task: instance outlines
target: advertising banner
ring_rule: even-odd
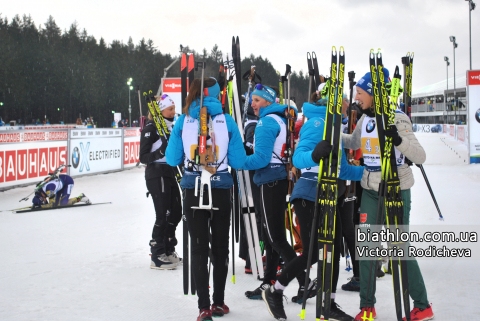
[[[413,130],[414,132],[423,133],[441,133],[443,132],[443,128],[442,125],[438,124],[413,124]]]
[[[181,78],[162,78],[162,83],[163,85],[162,90],[163,94],[168,94],[168,95],[175,103],[175,110],[177,114],[181,114],[182,112],[181,108],[182,104],[181,97]],[[187,84],[187,93],[188,91],[188,82]]]
[[[68,132],[66,131],[45,131],[11,132],[0,134],[0,189],[17,185],[39,182],[50,173],[62,164],[68,164],[67,149],[67,144]],[[67,172],[66,168],[63,173]]]
[[[122,169],[122,130],[118,129],[86,129],[82,130],[71,130],[70,135],[69,154],[69,158],[71,166],[69,171],[71,176],[75,176]]]
[[[474,71],[467,71],[467,95],[468,117],[467,123],[468,125],[468,140],[470,159],[470,163],[480,163],[480,70],[476,70]]]
[[[140,136],[141,132],[139,128],[135,129],[124,129],[124,157],[123,162],[124,164],[124,168],[131,167],[135,166],[139,160]]]

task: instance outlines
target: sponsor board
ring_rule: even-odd
[[[85,138],[91,138],[112,137],[121,137],[122,135],[122,129],[106,128],[100,128],[96,129],[89,129],[71,130],[70,138],[72,139]]]
[[[470,159],[470,163],[480,163],[480,70],[473,70],[467,71],[467,96],[468,114],[468,118],[467,125],[468,123],[467,138],[467,144],[469,148]]]
[[[123,156],[123,160],[124,168],[131,167],[135,166],[137,162],[139,162],[140,137],[141,133],[139,129],[128,129],[124,131],[124,137]]]
[[[413,130],[414,132],[423,133],[442,133],[443,131],[442,125],[438,124],[413,124]]]
[[[69,164],[67,154],[67,141],[50,141],[48,142],[32,142],[13,144],[5,144],[0,145],[0,189],[20,184],[35,183],[41,180],[62,164]],[[62,173],[67,173],[66,167]]]
[[[109,138],[101,137],[90,137],[92,138],[74,139],[70,140],[69,160],[72,166],[70,168],[70,175],[75,176],[107,171],[112,170],[118,170],[122,168],[122,164],[121,160],[122,154],[121,141],[121,137],[113,137]]]
[[[167,95],[174,101],[175,105],[175,110],[177,114],[181,114],[182,112],[181,108],[182,104],[181,97],[181,78],[162,78],[162,93]],[[187,93],[188,91],[188,81],[187,83]]]

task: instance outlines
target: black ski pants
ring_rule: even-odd
[[[194,196],[194,189],[185,189],[184,210],[191,239],[191,260],[193,275],[197,291],[199,309],[209,309],[210,305],[208,260],[209,256],[209,242],[211,247],[213,271],[213,304],[223,305],[226,280],[228,272],[229,239],[230,225],[231,199],[231,189],[212,189],[212,198],[213,206],[220,210],[214,210],[212,220],[210,211],[204,210],[193,210],[191,206],[199,206],[199,198]],[[204,192],[204,204],[208,203],[208,193]],[[208,240],[211,232],[211,241]]]
[[[266,264],[265,275],[263,283],[272,283],[277,280],[277,269],[281,255],[282,258],[287,264],[297,258],[297,256],[292,246],[287,242],[285,222],[286,197],[288,189],[288,180],[280,180],[270,183],[264,184],[260,186],[260,196],[261,216],[264,240],[264,246],[266,254]],[[303,270],[299,270],[297,274],[292,277],[296,277],[301,285],[305,282],[305,274]]]
[[[176,228],[182,218],[181,195],[176,181],[174,178],[162,176],[146,180],[146,184],[147,188],[152,198],[156,214],[156,218],[152,233],[152,240],[150,241],[151,253],[156,256],[163,254],[169,254],[175,250],[175,246],[177,242],[175,235]]]
[[[282,273],[278,278],[278,282],[284,286],[287,286],[299,273],[304,271],[307,267],[308,255],[310,244],[312,226],[314,214],[314,202],[303,199],[295,199],[293,202],[300,226],[301,235],[303,247],[303,254],[297,257],[286,265]],[[340,251],[342,242],[341,236],[341,222],[340,215],[336,215],[335,220],[335,234],[336,236],[334,244],[334,254],[332,272],[332,287],[331,292],[336,294],[339,272]],[[312,259],[308,267],[308,268],[318,261],[318,229],[315,229],[314,236]]]

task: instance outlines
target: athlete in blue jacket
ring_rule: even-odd
[[[167,164],[175,167],[185,161],[185,172],[180,185],[185,189],[183,209],[187,220],[189,233],[192,241],[192,257],[193,275],[197,290],[200,314],[196,321],[212,320],[212,316],[222,316],[230,311],[224,302],[225,285],[228,271],[229,234],[231,203],[231,189],[234,180],[228,170],[228,165],[238,170],[244,163],[246,156],[240,133],[236,124],[231,116],[222,113],[222,106],[219,100],[220,88],[215,78],[204,78],[204,95],[203,106],[207,107],[207,112],[211,117],[208,122],[209,131],[207,145],[211,146],[215,145],[216,157],[208,166],[216,167],[216,173],[211,177],[212,197],[213,207],[219,209],[213,211],[213,216],[210,223],[212,239],[211,244],[213,271],[213,303],[210,308],[208,263],[209,243],[209,226],[210,210],[193,210],[192,206],[199,207],[199,197],[195,195],[195,181],[201,174],[202,169],[193,163],[199,140],[199,124],[201,85],[201,79],[195,79],[190,87],[183,115],[179,117],[172,131],[166,153]],[[204,197],[204,202],[208,197],[208,191]]]
[[[311,226],[313,218],[320,159],[328,157],[332,147],[330,142],[324,141],[323,137],[326,115],[326,107],[327,99],[321,99],[318,94],[314,94],[316,104],[307,103],[303,104],[303,113],[309,120],[300,128],[299,141],[293,157],[293,165],[302,171],[302,175],[295,185],[291,198],[299,222],[304,254],[296,257],[286,265],[274,286],[264,292],[263,296],[271,314],[277,318],[287,318],[283,306],[283,291],[298,273],[304,271],[307,266],[308,251],[309,251]],[[341,225],[340,214],[336,213],[335,236],[334,266],[332,290],[334,293],[338,279],[341,238]],[[363,167],[356,167],[348,164],[342,152],[339,179],[357,181],[362,178]],[[341,311],[334,301],[335,294],[332,292],[332,306],[330,314],[331,319],[340,320],[353,320],[353,318]],[[315,283],[311,282],[308,289],[308,298],[316,295]],[[317,248],[318,243],[314,242],[313,258],[310,265],[317,261],[318,252]],[[303,289],[300,288],[296,302],[300,304],[303,300]],[[342,192],[339,186],[338,199],[343,202],[345,185]],[[316,235],[312,236],[317,239]]]
[[[287,121],[285,115],[285,110],[287,106],[276,103],[276,92],[271,88],[258,84],[252,94],[252,107],[256,115],[260,117],[255,130],[254,143],[254,154],[247,157],[243,168],[247,170],[255,170],[254,183],[260,187],[261,217],[266,255],[266,267],[263,283],[253,291],[248,291],[244,294],[251,299],[260,299],[262,291],[275,282],[277,278],[277,268],[281,254],[284,261],[289,262],[295,258],[296,254],[291,245],[287,242],[285,224],[286,197],[288,189],[288,184],[286,166],[286,159],[283,154],[286,146],[287,128]],[[298,282],[303,285],[305,281],[305,272],[298,274]]]

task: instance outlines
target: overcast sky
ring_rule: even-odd
[[[453,76],[453,47],[448,36],[455,35],[459,46],[456,50],[456,76],[464,75],[469,66],[469,35],[468,2],[464,0],[319,0],[275,1],[260,0],[254,1],[192,1],[178,0],[162,1],[88,0],[74,1],[37,0],[33,1],[5,1],[0,10],[2,17],[11,19],[15,15],[30,14],[37,26],[46,22],[49,15],[53,16],[58,26],[64,31],[75,21],[98,40],[102,37],[110,44],[114,39],[127,43],[130,35],[136,45],[142,38],[153,40],[156,47],[163,53],[178,54],[180,44],[201,51],[205,47],[209,52],[216,43],[224,51],[231,51],[231,36],[240,36],[242,58],[251,54],[266,56],[283,75],[286,62],[296,71],[307,69],[306,56],[307,51],[315,51],[319,61],[320,73],[328,74],[331,46],[344,46],[346,58],[346,71],[354,70],[358,78],[368,71],[369,52],[371,48],[382,48],[384,65],[392,71],[398,64],[402,73],[401,58],[408,52],[414,52],[413,90],[446,79],[446,67],[443,56],[449,56],[451,63],[448,76]],[[473,69],[480,69],[480,5],[472,14],[472,53]],[[456,87],[465,87],[464,83]]]

